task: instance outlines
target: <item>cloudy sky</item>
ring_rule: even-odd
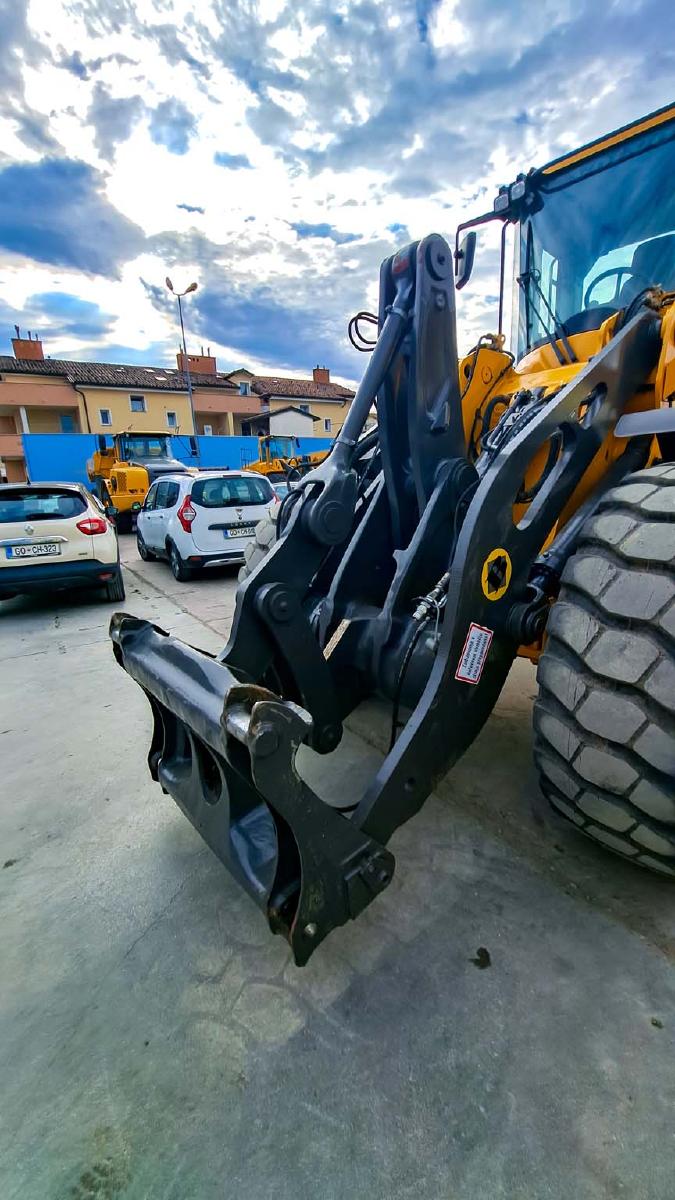
[[[344,380],[358,378],[363,362],[346,341],[346,320],[356,309],[376,305],[378,264],[399,245],[434,230],[452,238],[458,221],[490,207],[496,187],[528,168],[668,102],[675,73],[675,4],[655,0],[225,0],[0,0],[0,352],[7,354],[13,323],[39,331],[51,356],[169,364],[178,346],[174,303],[163,285],[167,271],[179,287],[196,278],[200,290],[187,300],[190,349],[210,344],[222,366],[306,374],[319,361]],[[495,325],[496,257],[490,235],[481,235],[475,278],[459,299],[460,347]]]

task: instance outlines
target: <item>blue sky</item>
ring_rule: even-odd
[[[405,241],[436,230],[452,239],[457,222],[489,207],[496,187],[526,169],[666,103],[675,73],[675,6],[651,0],[390,0],[197,0],[30,0],[29,4],[0,0],[4,44],[0,64],[0,324],[4,353],[14,323],[39,331],[51,356],[170,364],[177,346],[176,310],[163,282],[168,272],[178,287],[196,279],[200,287],[185,305],[190,346],[210,345],[223,369],[243,364],[257,371],[308,374],[316,362],[326,363],[337,378],[357,379],[364,362],[348,344],[345,324],[355,310],[376,305],[379,262]],[[495,325],[496,255],[491,234],[482,234],[475,278],[458,300],[461,348]]]

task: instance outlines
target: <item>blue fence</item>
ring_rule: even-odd
[[[23,434],[23,445],[29,481],[55,481],[88,483],[86,463],[93,456],[96,446],[96,436],[88,434]],[[201,436],[196,439],[199,446],[199,465],[204,469],[214,468],[237,469],[258,458],[258,442],[256,437],[231,436]],[[190,439],[184,436],[171,438],[172,456],[187,465],[196,465],[197,461],[191,452]],[[305,454],[330,448],[331,440],[322,438],[299,438],[298,453]]]
[[[87,485],[88,481],[86,466],[87,460],[93,456],[96,446],[96,439],[94,435],[86,434],[23,434],[23,444],[28,478],[31,482],[48,481],[78,482]]]

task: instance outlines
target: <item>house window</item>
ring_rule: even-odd
[[[307,403],[300,403],[299,405],[299,409],[304,412],[306,413],[310,413],[310,405]]]
[[[324,432],[330,434],[332,431],[332,419],[328,418],[324,418],[323,424],[324,428]]]
[[[139,413],[146,413],[146,404],[145,397],[141,395],[130,395],[130,408],[132,412]]]
[[[203,427],[204,435],[209,436],[213,435],[213,426],[210,424],[205,424]]]
[[[167,411],[166,413],[167,427],[174,430],[177,426],[177,415],[175,411]]]
[[[251,391],[250,387],[250,383],[247,381],[240,381],[238,387],[239,385],[239,394],[242,396],[249,396]]]
[[[60,414],[60,431],[63,433],[71,433],[75,432],[75,422],[72,414]]]
[[[99,409],[99,414],[100,424],[103,426],[112,426],[111,410],[105,408]]]

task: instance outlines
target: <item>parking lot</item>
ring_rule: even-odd
[[[355,924],[334,932],[302,971],[293,967],[288,949],[146,771],[151,715],[141,691],[115,663],[106,631],[113,606],[85,593],[0,603],[0,672],[2,979],[0,1063],[3,1096],[0,1190],[3,1200],[339,1200],[366,1195],[374,1200],[570,1200],[664,1200],[671,1195],[675,1161],[674,887],[601,851],[550,816],[540,798],[531,761],[530,712],[536,677],[528,663],[517,662],[496,710],[477,742],[422,809],[391,841],[398,867],[393,884]],[[229,568],[181,585],[163,563],[141,563],[132,537],[123,537],[127,611],[145,617],[209,652],[222,648],[234,608],[237,573]],[[353,719],[336,755],[306,764],[317,787],[354,790],[381,759],[383,725],[372,707]]]

